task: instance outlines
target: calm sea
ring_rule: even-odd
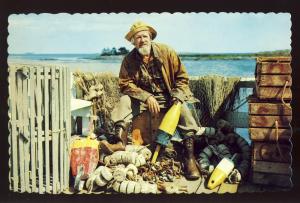
[[[97,72],[108,72],[113,74],[118,76],[118,74],[123,56],[116,56],[108,57],[97,59],[98,54],[14,54],[8,56],[8,64],[49,64],[64,65],[70,67],[71,71],[82,70],[80,71]],[[230,77],[254,77],[255,65],[255,59],[223,60],[186,60],[183,58],[182,62],[185,66],[190,76],[218,75]],[[237,129],[237,133],[244,137],[249,143],[250,141],[247,129]],[[245,90],[241,90],[240,94],[242,98],[242,102],[248,95],[252,94],[252,89],[247,89]],[[248,107],[247,102],[238,109],[239,112],[248,112]],[[240,104],[236,104],[237,107]]]

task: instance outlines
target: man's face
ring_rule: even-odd
[[[144,55],[148,55],[150,54],[151,46],[151,38],[149,32],[150,31],[141,31],[137,33],[136,33],[133,38],[134,39],[133,43],[135,47],[139,52],[140,54]]]

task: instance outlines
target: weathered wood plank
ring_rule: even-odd
[[[64,123],[63,127],[65,130],[64,134],[63,132],[64,144],[65,146],[63,154],[65,162],[64,160],[64,188],[66,188],[67,189],[69,184],[68,184],[69,182],[67,177],[68,177],[69,170],[67,162],[69,162],[69,158],[67,138],[67,120],[68,122],[67,115],[67,99],[66,97],[63,101],[63,117]],[[67,72],[66,68],[63,68],[63,88],[65,92],[66,90],[68,94],[67,83]]]
[[[256,160],[261,161],[265,161],[280,162],[291,163],[291,154],[292,146],[289,144],[270,143],[258,142],[254,142],[253,145],[253,159]]]
[[[68,183],[67,176],[68,170],[66,161],[67,163],[69,160],[67,152],[68,148],[67,150],[67,99],[66,97],[63,101],[63,115],[64,123],[63,127],[65,130],[64,135],[63,133],[64,143],[64,150],[63,154],[64,158],[64,181],[63,179],[64,184],[64,188],[68,188]],[[64,68],[63,71],[63,89],[64,91],[68,91],[67,88],[67,81],[66,68]]]
[[[64,135],[63,128],[64,130],[63,121],[63,99],[65,95],[66,97],[68,93],[65,93],[64,95],[63,88],[63,81],[62,68],[60,68],[59,71],[59,93],[59,127],[60,131],[59,138],[59,144],[60,150],[59,155],[60,165],[59,163],[60,175],[60,187],[61,191],[63,191],[64,185],[64,144],[65,146],[63,137]]]
[[[278,103],[256,102],[255,103],[249,102],[249,114],[269,115],[292,115],[292,111],[290,104],[287,104],[287,106],[281,103],[282,102]]]
[[[290,87],[292,84],[292,78],[290,74],[286,75],[258,75],[256,79],[258,86],[278,86],[282,87],[285,86],[286,81],[288,81],[287,86],[288,87]]]
[[[24,145],[23,141],[24,129],[23,107],[23,101],[20,99],[18,98],[23,98],[22,92],[23,94],[23,88],[22,75],[21,71],[18,71],[16,76],[17,88],[15,91],[17,92],[17,118],[19,122],[18,135],[18,146],[14,146],[20,148],[18,149],[19,159],[19,165],[20,185],[20,190],[21,192],[25,192],[25,166],[24,161],[25,163],[24,156]]]
[[[56,71],[54,67],[51,67],[51,76],[52,74],[51,83],[51,119],[52,139],[52,172],[53,180],[52,185],[53,191],[52,189],[53,194],[57,194],[57,190],[58,172],[58,167],[57,163],[58,159],[57,148],[57,133],[55,133],[57,129],[56,122],[56,107],[57,109],[56,102],[56,94],[57,88],[55,76],[55,71]]]
[[[40,68],[39,67],[36,71],[37,76],[36,79],[36,93],[37,105],[36,104],[37,111],[37,118],[36,116],[37,121],[38,145],[37,151],[38,155],[38,170],[39,190],[39,194],[43,194],[44,193],[43,180],[43,171],[44,173],[43,166],[43,142],[41,138],[42,138],[42,119],[43,119],[41,110],[42,104],[42,98],[41,79],[40,77],[42,69]]]
[[[59,118],[60,113],[59,102],[59,79],[56,78],[55,81],[55,92],[54,90],[55,98],[55,107],[56,105],[55,112],[55,125],[56,131],[54,132],[53,133],[55,140],[56,143],[54,151],[55,152],[56,162],[55,166],[56,170],[55,172],[56,174],[56,185],[57,193],[60,193],[61,189],[60,184],[60,159],[59,154],[60,156],[59,145],[60,142],[59,137],[60,133],[59,124],[60,123]],[[57,73],[59,73],[59,71],[57,67],[55,67],[56,74]]]
[[[292,58],[290,57],[292,56],[260,56],[262,57],[257,57],[257,62],[261,62],[264,63],[262,62],[271,63],[269,62],[278,63],[290,63]]]
[[[67,157],[66,166],[67,166],[66,171],[67,169],[66,174],[67,184],[65,185],[69,186],[69,173],[70,163],[69,159],[70,149],[71,129],[71,106],[71,99],[69,94],[67,94],[66,101],[66,114],[67,112],[66,119],[66,152],[65,152]],[[71,74],[69,68],[66,68],[66,91],[70,92],[71,88],[71,80],[70,82]]]
[[[267,62],[261,62],[263,63],[258,63],[256,67],[257,74],[290,74],[292,73],[292,69],[290,63],[285,63]]]
[[[287,100],[291,100],[292,98],[292,92],[290,87],[287,87],[284,92],[284,95],[283,92],[284,88],[282,87],[257,87],[256,89],[257,97],[260,99],[272,99],[281,100],[283,93],[283,99]]]
[[[278,129],[278,137],[277,137],[275,128],[249,128],[249,132],[251,140],[254,141],[271,141],[288,142],[292,135],[292,133],[291,129]]]
[[[289,125],[292,119],[292,116],[259,116],[249,115],[249,126],[252,127],[258,127],[269,128],[267,127],[274,128],[275,126],[275,121],[279,122],[278,123],[278,127],[281,128],[290,128],[290,125]]]
[[[47,194],[48,192],[49,194],[51,190],[50,185],[50,150],[49,141],[50,143],[49,134],[49,104],[50,106],[49,99],[49,80],[46,76],[44,80],[44,103],[45,109],[44,107],[45,125],[45,133],[44,131],[45,139],[45,181],[46,185],[45,185]],[[44,74],[49,74],[49,69],[46,65],[44,68]]]
[[[25,139],[24,142],[24,153],[25,169],[24,167],[25,173],[25,185],[26,191],[30,193],[31,191],[30,182],[29,180],[30,176],[29,178],[30,155],[30,142],[29,137],[30,139],[29,130],[29,116],[28,112],[29,106],[29,94],[28,90],[29,86],[29,81],[28,77],[23,80],[23,99],[22,97],[23,102],[24,130],[23,129]],[[28,68],[27,68],[22,71],[26,71],[26,75],[28,75]]]
[[[17,91],[16,82],[16,67],[12,67],[10,68],[11,74],[10,88],[11,106],[11,146],[12,166],[12,171],[13,187],[13,191],[16,192],[18,191],[19,178],[18,175],[18,157],[17,138],[17,130],[16,126],[17,114],[16,107],[17,109],[17,94],[16,89]]]
[[[240,79],[242,80],[238,81],[237,86],[237,88],[255,88],[255,79],[254,77],[252,78],[242,78]]]
[[[34,192],[36,192],[36,150],[35,145],[36,147],[35,138],[35,96],[34,92],[35,88],[35,83],[34,79],[32,79],[35,73],[35,69],[33,68],[28,69],[30,70],[30,94],[30,137],[31,143],[30,141],[31,149],[30,147],[31,163],[31,172],[32,190]]]
[[[12,72],[11,67],[8,67],[9,74],[8,81],[8,89],[10,97],[9,95],[8,99],[8,108],[9,106],[8,113],[9,121],[8,126],[9,130],[8,139],[8,156],[9,160],[8,165],[9,168],[8,173],[9,186],[9,190],[13,191],[13,168],[12,149],[12,100],[11,96],[12,84],[11,78],[12,76]]]
[[[252,163],[253,171],[258,172],[268,173],[273,174],[279,174],[290,175],[292,174],[292,170],[289,163],[270,162],[263,161],[252,160]]]
[[[283,187],[287,187],[289,188],[293,186],[292,181],[290,176],[286,175],[271,174],[267,173],[254,172],[252,175],[252,182],[256,184],[270,185],[275,186]]]

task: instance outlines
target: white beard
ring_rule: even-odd
[[[146,56],[146,55],[150,55],[151,47],[151,45],[145,45],[140,48],[138,48],[138,51],[141,55]]]

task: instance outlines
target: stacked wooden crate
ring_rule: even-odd
[[[291,87],[292,81],[291,74],[292,70],[290,65],[291,59],[290,57],[259,57],[257,59],[255,76],[256,80],[256,87],[252,98],[249,99],[249,132],[252,143],[252,182],[258,184],[271,185],[285,187],[292,187],[291,177],[292,173],[291,164],[291,155],[292,145],[290,141],[291,135],[292,133],[290,124],[292,117],[292,110],[290,104],[292,97]]]

